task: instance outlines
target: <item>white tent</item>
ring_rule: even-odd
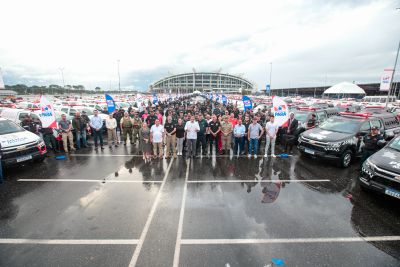
[[[355,84],[347,82],[342,82],[331,87],[324,91],[324,95],[328,94],[343,95],[359,95],[361,94],[365,95],[366,94],[364,90],[360,87]]]

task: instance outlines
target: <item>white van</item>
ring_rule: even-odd
[[[23,109],[19,109],[3,108],[0,115],[3,118],[10,120],[18,124],[20,124],[24,119],[27,115],[30,115],[33,121],[38,121],[40,120],[39,116],[34,113],[33,111]]]
[[[45,159],[45,155],[47,152],[45,144],[42,139],[38,136],[24,129],[16,123],[6,119],[0,117],[0,141],[1,161],[4,167],[5,166],[17,164],[28,161],[41,162]]]

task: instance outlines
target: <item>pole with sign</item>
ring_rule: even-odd
[[[114,112],[116,107],[115,106],[115,102],[111,96],[107,94],[105,96],[107,107],[108,113],[110,114]]]
[[[399,54],[400,48],[400,40],[399,42],[397,52],[396,58],[395,61],[393,70],[390,80],[388,93],[386,101],[386,103],[385,107],[387,108],[389,100],[389,98],[391,91],[390,89],[392,84],[396,69],[397,62]]]
[[[270,92],[270,84],[267,84],[266,87],[266,94],[268,94],[269,96]]]

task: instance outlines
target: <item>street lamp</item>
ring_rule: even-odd
[[[65,90],[65,84],[64,75],[63,70],[64,72],[65,67],[61,67],[63,68],[59,68],[59,69],[61,73],[63,85],[63,89]]]
[[[119,93],[121,93],[120,80],[120,61],[118,58],[117,62],[118,74],[119,84],[118,82]]]

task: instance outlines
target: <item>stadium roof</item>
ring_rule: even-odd
[[[360,87],[355,84],[347,82],[342,82],[331,87],[324,91],[324,94],[353,94],[351,95],[358,94],[366,94],[364,90]]]

